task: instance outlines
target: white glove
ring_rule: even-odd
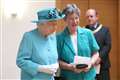
[[[56,64],[46,65],[40,65],[39,67],[39,71],[42,72],[49,74],[53,74],[54,75],[56,73],[59,66],[58,63],[54,63]]]
[[[59,64],[57,63],[53,64],[52,64],[48,67],[51,68],[56,69],[56,72],[59,67]]]

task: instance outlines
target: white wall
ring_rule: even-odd
[[[25,5],[27,5],[27,7],[25,11],[24,12],[23,16],[21,18],[17,17],[20,15],[18,15],[15,17],[7,17],[5,13],[4,12],[3,10],[2,13],[4,13],[0,16],[2,16],[2,67],[1,65],[2,69],[2,80],[16,80],[20,78],[20,70],[16,65],[16,58],[17,52],[19,45],[20,42],[24,32],[28,31],[34,28],[35,28],[35,24],[31,23],[30,21],[37,18],[36,15],[36,10],[43,8],[54,7],[55,5],[55,0],[29,0],[25,2]]]
[[[2,38],[1,33],[1,22],[2,24],[1,19],[1,15],[0,18],[0,66],[1,64],[2,66],[1,61],[2,60],[1,57],[2,57],[1,54],[1,45],[2,47],[1,42],[1,36]],[[0,16],[1,14],[1,6],[0,8]],[[0,67],[0,74],[1,72],[1,66]],[[1,78],[1,73],[0,75],[0,80]],[[0,0],[0,4],[1,4],[1,0]]]

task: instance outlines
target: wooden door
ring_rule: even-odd
[[[110,53],[111,68],[110,72],[111,76],[111,80],[117,80],[118,76],[117,72],[118,68],[118,61],[117,63],[118,59],[118,31],[119,33],[118,28],[118,21],[117,19],[118,15],[117,4],[117,0],[89,0],[89,7],[91,8],[95,8],[98,12],[100,15],[100,22],[105,25],[109,27],[112,37],[112,49]]]
[[[118,24],[119,34],[118,32],[119,36],[119,47],[118,45],[119,50],[118,59],[119,57],[118,63],[120,68],[120,66],[120,0],[118,0],[118,17],[119,15],[118,19],[118,23],[119,25]],[[120,79],[120,69],[119,67],[118,70],[119,68],[118,73],[118,79]]]
[[[65,1],[61,0],[56,0],[56,4],[57,8],[63,9],[66,5],[67,4],[73,3],[77,5],[80,9],[81,10],[80,25],[83,26],[86,24],[85,17],[85,11],[89,8],[95,8],[98,12],[100,16],[100,22],[104,25],[109,27],[112,37],[112,49],[110,53],[111,68],[110,71],[111,80],[118,80],[120,79],[119,75],[120,77],[119,71],[120,73],[120,70],[118,69],[120,66],[119,59],[120,61],[119,57],[120,59],[119,51],[120,53],[119,48],[119,44],[117,43],[120,43],[119,40],[119,34],[120,36],[119,31],[120,29],[118,23],[118,4],[119,6],[118,1],[120,4],[120,1],[118,0],[63,0]],[[65,27],[62,27],[66,24],[64,23],[63,23],[64,21],[61,24],[60,22],[58,26],[60,26],[59,29],[59,31]],[[120,13],[120,10],[119,11]]]

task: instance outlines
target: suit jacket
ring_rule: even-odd
[[[101,60],[102,58],[101,65],[101,69],[109,69],[110,65],[109,55],[111,48],[111,37],[109,29],[106,27],[102,26],[102,27],[98,32],[94,33],[94,35],[98,44],[100,48],[99,52],[100,56]],[[95,29],[93,28],[92,27],[88,25],[85,27],[93,31]],[[96,29],[99,25],[101,24],[97,24],[97,25]]]
[[[80,56],[91,57],[93,52],[95,52],[99,50],[99,47],[94,37],[94,36],[90,30],[78,27],[77,32],[77,39],[78,55]],[[70,35],[68,28],[66,28],[63,32],[57,35],[57,46],[59,58],[59,60],[61,60],[67,63],[73,63],[74,58],[75,54],[75,51],[73,47]],[[77,74],[71,71],[66,70],[62,69],[61,68],[61,72],[60,76],[63,77],[67,78],[67,80],[84,80],[82,79],[87,80],[93,80],[94,76],[95,78],[96,72],[95,74],[95,69],[93,67],[89,70],[91,71],[86,72],[82,72]]]

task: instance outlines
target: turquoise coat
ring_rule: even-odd
[[[21,80],[54,80],[53,77],[53,75],[48,74],[40,72],[38,72],[38,66],[43,65],[47,65],[56,63],[58,59],[57,47],[56,42],[56,35],[54,34],[51,35],[45,38],[46,37],[41,36],[41,35],[38,31],[38,29],[36,29],[29,32],[26,32],[23,37],[22,41],[21,41],[17,57],[17,61],[16,62],[19,68],[21,68]]]
[[[90,30],[78,27],[77,30],[77,39],[78,43],[77,41],[78,45],[77,43],[78,51],[78,55],[81,56],[91,57],[93,55],[91,54],[99,50],[99,47],[91,31]],[[64,61],[68,63],[73,63],[74,58],[75,54],[75,51],[72,44],[69,31],[67,27],[64,31],[57,35],[57,47],[58,51],[59,59],[60,60]],[[94,80],[96,73],[94,68],[93,67],[87,72],[75,73],[71,71],[61,69],[61,71],[60,76],[66,78],[68,80]]]

